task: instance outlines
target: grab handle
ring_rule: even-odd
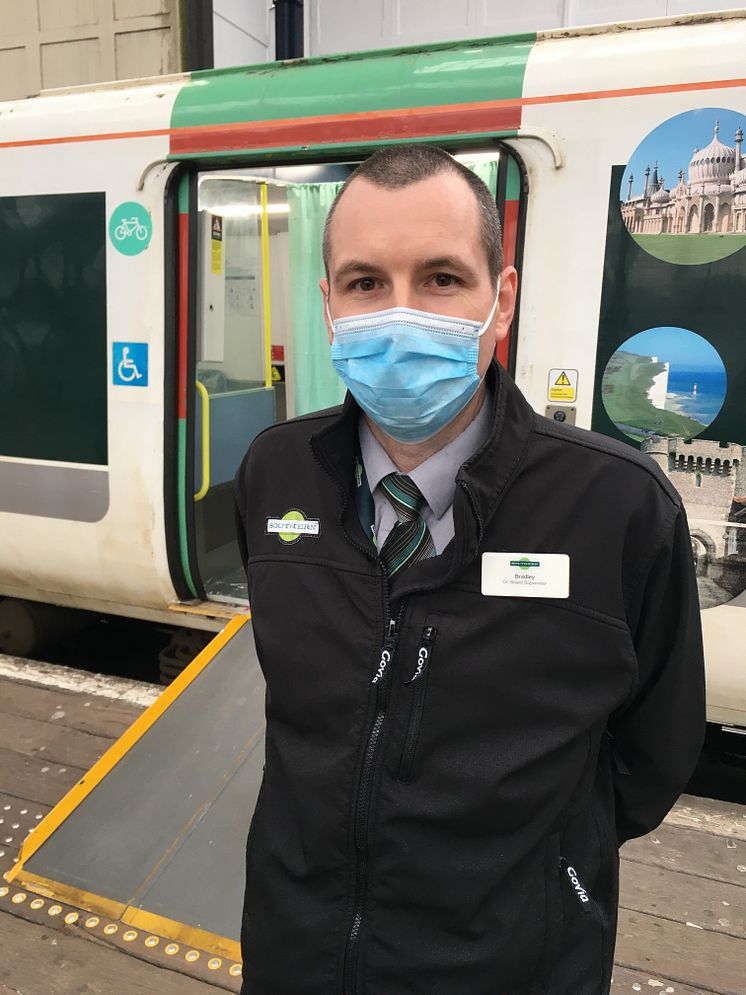
[[[196,386],[202,402],[202,482],[200,490],[194,494],[194,501],[199,503],[206,495],[210,486],[210,404],[209,395],[204,385],[196,380]]]

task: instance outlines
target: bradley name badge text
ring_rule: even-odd
[[[482,557],[481,593],[485,596],[500,596],[552,598],[569,598],[569,556],[565,554],[487,552]]]

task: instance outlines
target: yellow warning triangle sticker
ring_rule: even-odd
[[[567,376],[564,370],[555,382],[555,386],[571,386],[571,382]]]

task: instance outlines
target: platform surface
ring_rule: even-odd
[[[642,992],[684,995],[699,993],[746,995],[746,807],[685,795],[658,830],[622,849],[620,912],[613,994]],[[28,890],[2,882],[9,891],[0,897],[0,995],[63,995],[82,990],[88,995],[197,995],[218,989],[238,992],[241,980],[228,972],[238,964],[181,942],[173,955],[163,953],[169,938],[160,936],[157,947],[145,947],[145,939],[158,933],[137,928],[135,938],[125,942],[123,925],[113,934],[104,931],[116,922],[99,915],[94,926],[85,926],[92,917],[79,908],[75,923],[64,922],[76,909],[72,905],[37,896]],[[0,677],[0,875],[12,866],[23,838],[101,755],[143,713],[143,706],[126,700],[126,696],[104,697],[89,690],[75,691],[70,683],[63,689],[26,682],[16,673],[12,679]],[[236,845],[242,848],[248,823],[245,801],[235,824]],[[198,960],[186,960],[187,954],[197,952]],[[207,966],[218,958],[220,966]]]

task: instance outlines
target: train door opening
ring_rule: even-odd
[[[285,417],[284,383],[273,380],[271,331],[273,295],[275,337],[287,327],[282,305],[287,296],[279,285],[272,294],[271,279],[280,280],[281,241],[287,230],[281,189],[270,183],[230,173],[200,175],[197,188],[197,271],[195,339],[194,500],[194,534],[200,580],[208,599],[233,602],[245,599],[245,580],[236,549],[233,504],[233,479],[248,442],[277,419]],[[272,267],[270,255],[276,256]]]
[[[244,168],[216,169],[199,173],[189,181],[189,206],[182,197],[183,236],[181,242],[181,274],[183,310],[180,365],[184,427],[180,473],[182,567],[194,598],[237,605],[246,604],[246,584],[235,536],[233,475],[254,437],[275,422],[342,403],[345,389],[332,367],[318,283],[324,272],[321,244],[324,221],[335,195],[357,164],[352,162],[258,169]],[[497,147],[488,151],[457,155],[488,184],[497,200],[503,222],[506,265],[515,263],[519,246],[521,177],[517,161]],[[497,359],[512,369],[515,335],[502,343]]]

